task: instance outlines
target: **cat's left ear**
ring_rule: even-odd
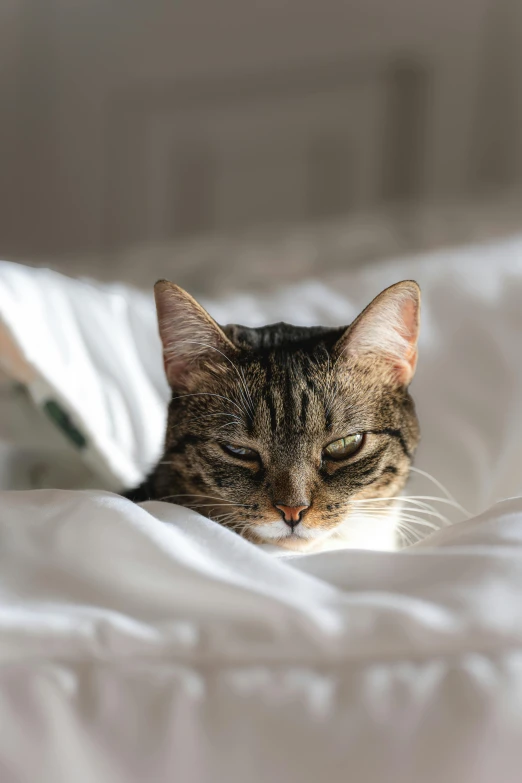
[[[162,343],[165,372],[170,386],[174,389],[187,389],[198,384],[199,372],[204,364],[216,366],[225,360],[229,360],[237,353],[237,349],[226,336],[221,328],[200,304],[182,288],[166,280],[156,282],[154,293],[157,311],[159,331]]]
[[[347,329],[334,348],[335,354],[351,359],[370,357],[382,362],[390,374],[390,379],[399,385],[408,386],[413,378],[416,368],[418,352],[417,346],[419,333],[421,293],[418,284],[413,281],[402,281],[381,292]]]

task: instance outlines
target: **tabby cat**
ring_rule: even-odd
[[[280,323],[254,329],[237,325],[219,326],[188,293],[168,281],[159,281],[154,288],[166,374],[171,390],[164,454],[143,484],[126,495],[136,502],[156,498],[190,507],[256,543],[268,543],[294,549],[321,549],[338,545],[379,547],[392,545],[396,534],[393,499],[405,484],[419,436],[418,421],[408,387],[416,370],[421,290],[414,281],[401,282],[382,292],[348,328],[298,327]]]

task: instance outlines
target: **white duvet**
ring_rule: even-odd
[[[428,783],[514,783],[522,777],[522,498],[522,332],[522,240],[517,238],[491,247],[374,267],[358,275],[342,274],[264,296],[243,296],[206,304],[218,320],[254,324],[281,319],[297,323],[344,324],[383,287],[402,278],[417,277],[424,291],[424,320],[418,376],[413,387],[424,435],[417,465],[442,481],[464,506],[482,515],[441,531],[414,548],[400,553],[344,551],[276,558],[190,511],[157,502],[138,507],[106,491],[0,492],[0,783],[167,783],[355,782]],[[78,305],[79,284],[61,281],[55,298],[25,299],[26,290],[41,291],[55,279],[39,271],[30,285],[19,268],[7,264],[0,272],[0,312],[38,379],[31,396],[40,404],[52,390],[90,441],[86,456],[70,450],[70,460],[83,457],[102,485],[110,487],[143,471],[159,450],[165,390],[161,385],[160,360],[151,302],[135,292],[94,290]],[[44,331],[62,334],[56,312],[73,323],[65,346],[53,350],[52,373],[42,357]],[[411,491],[440,495],[436,486],[417,474]],[[152,428],[139,410],[142,394],[155,409]],[[42,321],[30,318],[36,306]]]
[[[4,783],[254,783],[279,782],[519,783],[522,757],[522,500],[505,501],[478,519],[439,532],[429,545],[398,553],[347,551],[274,559],[227,530],[191,512],[158,502],[140,507],[109,493],[52,491],[0,495],[0,780]]]

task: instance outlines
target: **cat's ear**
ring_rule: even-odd
[[[154,290],[160,336],[162,341],[165,372],[171,388],[189,387],[195,370],[206,360],[213,364],[218,364],[227,358],[231,358],[237,351],[220,327],[200,304],[182,288],[168,281],[161,280],[156,283]]]
[[[384,291],[361,313],[336,344],[334,351],[339,356],[345,356],[348,360],[369,357],[385,362],[392,381],[404,386],[409,385],[415,373],[418,351],[417,346],[420,322],[420,309],[421,295],[419,285],[413,281],[404,281],[394,285]]]

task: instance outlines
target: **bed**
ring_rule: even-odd
[[[9,264],[0,267],[0,310],[4,335],[19,358],[4,367],[5,405],[11,406],[1,421],[5,452],[49,461],[47,478],[22,469],[17,479],[20,490],[0,494],[0,770],[6,783],[177,781],[225,782],[399,781],[403,783],[519,781],[522,758],[522,358],[522,236],[501,241],[329,274],[254,294],[233,294],[203,302],[219,321],[253,324],[284,319],[297,323],[344,324],[385,285],[414,276],[423,288],[424,304],[419,368],[413,389],[424,434],[409,492],[444,497],[442,486],[466,509],[465,517],[401,552],[351,550],[276,557],[189,510],[158,502],[136,506],[118,496],[117,488],[148,468],[160,450],[166,394],[151,296],[123,286],[99,286]],[[55,402],[66,419],[50,415],[49,401]],[[50,431],[55,439],[51,456],[43,447]],[[35,422],[28,432],[21,404]],[[62,489],[27,489],[51,483]],[[18,411],[21,426],[8,430]]]

